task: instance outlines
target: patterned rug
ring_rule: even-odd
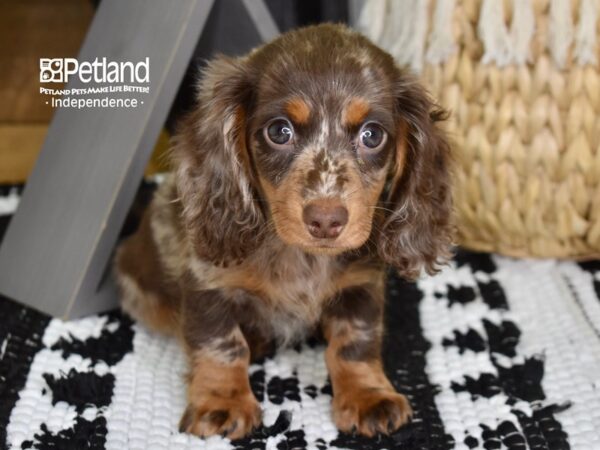
[[[569,262],[517,260],[459,250],[452,264],[438,275],[409,284],[389,275],[384,356],[386,370],[395,387],[408,396],[416,413],[412,423],[391,436],[368,439],[338,432],[330,419],[331,390],[324,362],[322,346],[311,342],[281,352],[250,369],[251,385],[264,410],[264,425],[248,438],[233,442],[218,436],[205,440],[177,432],[177,424],[185,404],[184,378],[185,357],[175,341],[156,336],[117,311],[69,322],[52,319],[6,298],[0,298],[0,445],[13,449],[279,449],[400,449],[404,450],[471,449],[600,449],[600,262],[580,264]],[[19,188],[0,188],[0,236],[18,202]]]

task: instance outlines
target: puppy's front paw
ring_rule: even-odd
[[[213,435],[222,435],[233,440],[242,438],[251,432],[253,428],[260,425],[262,414],[260,407],[253,395],[249,393],[239,397],[227,398],[215,396],[207,396],[195,405],[189,404],[181,418],[179,428],[180,432],[187,432],[202,437],[207,437]]]
[[[333,401],[333,418],[338,428],[344,432],[351,432],[356,431],[360,434],[371,437],[378,433],[389,434],[408,422],[412,416],[412,410],[406,396],[387,389],[363,388],[355,391],[336,394]]]

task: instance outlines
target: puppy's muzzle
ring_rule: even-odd
[[[303,208],[303,220],[309,232],[313,237],[321,239],[333,239],[338,237],[341,233],[348,221],[348,211],[339,201],[327,199],[328,200],[317,200],[310,203]]]

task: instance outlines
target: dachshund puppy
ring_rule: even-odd
[[[437,124],[445,114],[433,104],[422,87],[394,64],[393,58],[359,34],[341,25],[320,25],[292,31],[240,58],[217,57],[203,72],[197,106],[182,123],[173,144],[174,173],[161,184],[137,232],[120,246],[115,263],[125,312],[154,329],[179,337],[188,355],[190,371],[187,381],[187,408],[180,422],[180,430],[202,436],[221,434],[233,439],[243,437],[261,422],[261,409],[251,390],[247,372],[250,361],[276,346],[294,342],[320,329],[327,342],[325,357],[333,388],[333,418],[340,431],[356,431],[367,436],[394,431],[410,419],[412,410],[406,397],[396,392],[384,373],[380,356],[386,266],[390,266],[407,278],[415,278],[423,269],[430,273],[449,255],[450,233],[449,145]]]

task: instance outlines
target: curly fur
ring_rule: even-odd
[[[260,231],[265,221],[264,214],[256,200],[258,196],[252,185],[245,135],[245,111],[249,106],[248,81],[243,61],[223,57],[212,62],[204,73],[200,87],[198,107],[182,123],[174,140],[173,155],[178,190],[183,204],[183,218],[198,256],[220,265],[241,260],[260,245],[261,239]]]
[[[378,255],[406,278],[415,279],[423,269],[430,274],[437,272],[439,265],[444,263],[450,256],[451,234],[450,148],[444,134],[436,124],[446,118],[446,113],[434,105],[422,87],[409,79],[398,81],[396,103],[398,114],[407,125],[406,163],[403,169],[403,174],[391,187],[386,207],[393,211],[386,216],[381,227],[378,245]]]
[[[439,123],[445,115],[410,76],[396,66],[392,58],[359,34],[339,25],[321,25],[291,32],[241,58],[218,57],[202,72],[197,106],[181,123],[173,144],[173,173],[165,177],[137,232],[118,247],[115,271],[122,291],[124,310],[156,330],[178,336],[189,356],[188,401],[179,429],[202,436],[219,434],[240,438],[260,422],[260,409],[249,387],[247,373],[250,359],[320,330],[328,341],[326,360],[334,391],[333,418],[340,429],[368,435],[394,430],[410,419],[410,404],[387,380],[379,356],[383,326],[384,276],[387,265],[411,279],[424,270],[432,274],[448,256],[451,240],[450,149]],[[343,210],[347,220],[334,237],[310,233],[311,222],[303,218],[308,206]],[[277,145],[268,138],[269,124],[283,117],[295,132],[288,145]],[[384,135],[376,149],[365,147],[359,136],[368,123],[376,123]]]

